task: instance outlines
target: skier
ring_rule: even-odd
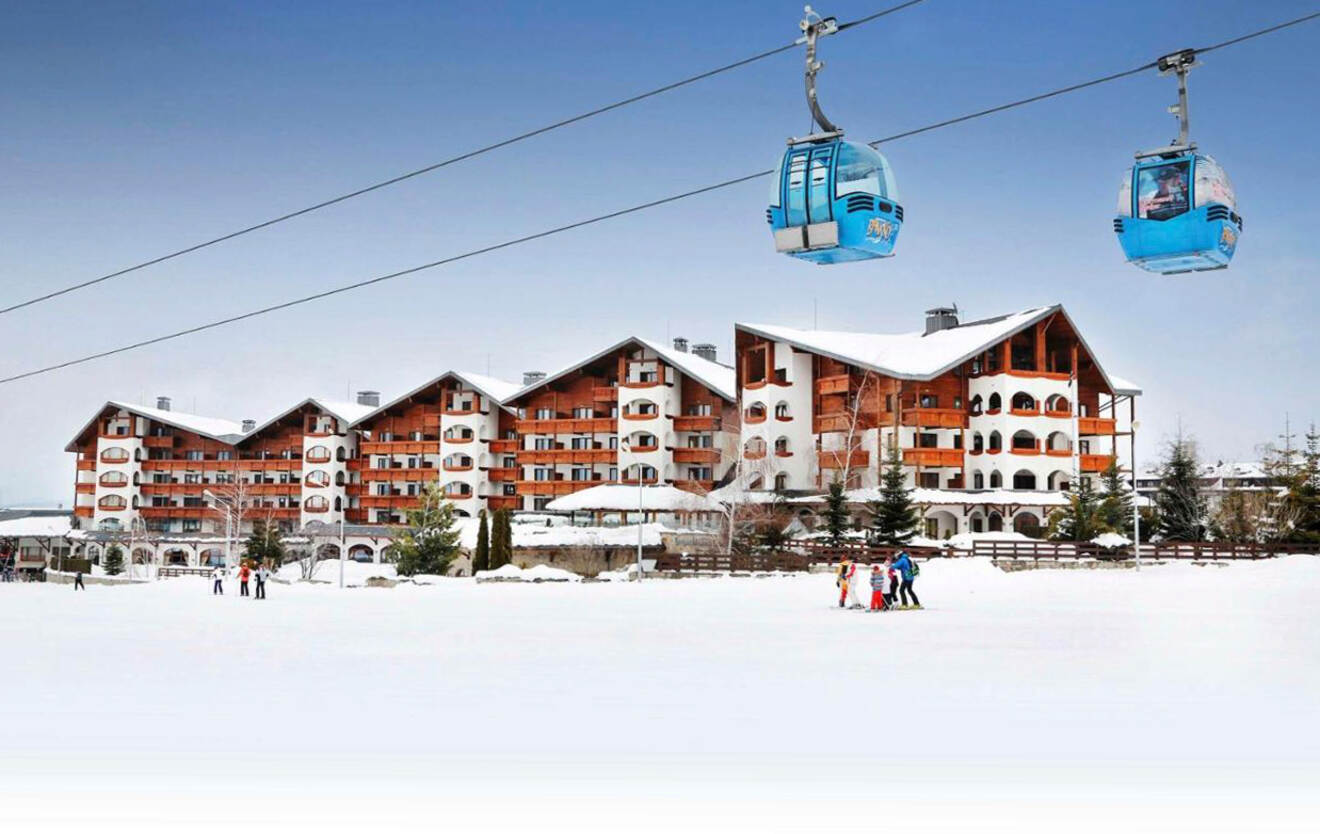
[[[849,587],[855,572],[855,566],[850,557],[844,556],[840,562],[836,572],[836,584],[840,589],[840,595],[838,605],[841,608],[846,607],[849,594]]]
[[[211,574],[213,581],[213,595],[223,595],[223,587],[222,583],[224,575],[224,571],[220,566],[216,566],[213,570]]]
[[[240,589],[240,596],[249,597],[249,579],[251,571],[247,564],[242,564],[239,571]]]
[[[886,594],[885,590],[888,583],[888,566],[880,563],[873,563],[871,567],[870,582],[872,590],[870,606],[870,611],[883,611],[886,607]]]
[[[256,599],[266,599],[265,587],[269,572],[263,561],[258,567],[256,571]]]
[[[77,590],[86,590],[83,581],[83,575],[82,571],[78,571],[75,576],[74,589]]]
[[[893,556],[886,556],[884,561],[885,575],[884,592],[885,610],[892,610],[895,604],[895,592],[899,583],[897,574],[893,566]]]
[[[899,592],[902,602],[901,609],[918,609],[922,608],[918,598],[913,588],[913,580],[919,573],[919,569],[905,550],[900,552],[898,558],[894,563],[894,567],[901,577]],[[911,595],[911,604],[907,601]]]

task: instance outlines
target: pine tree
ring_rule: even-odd
[[[492,519],[489,558],[489,568],[493,570],[510,563],[512,559],[512,549],[511,542],[512,536],[510,516],[510,512],[504,508],[495,512]]]
[[[1102,486],[1100,497],[1099,517],[1102,524],[1110,530],[1119,533],[1131,539],[1133,528],[1133,500],[1132,493],[1123,482],[1118,469],[1116,460],[1111,460],[1108,466],[1101,476]]]
[[[444,499],[443,488],[436,482],[424,486],[420,495],[421,507],[406,512],[406,527],[396,537],[390,547],[397,573],[402,576],[421,574],[445,575],[459,551],[459,532],[454,525],[454,509],[452,503]]]
[[[245,551],[248,558],[261,562],[272,568],[278,568],[286,559],[286,550],[282,532],[277,524],[273,524],[264,519],[257,518],[253,523],[252,532],[245,543]]]
[[[1070,494],[1068,506],[1055,511],[1050,517],[1049,530],[1049,537],[1055,540],[1080,542],[1089,541],[1108,529],[1100,517],[1101,505],[1089,479],[1081,478]]]
[[[843,484],[838,480],[831,482],[826,499],[826,506],[824,512],[825,527],[828,534],[828,540],[831,545],[838,546],[842,541],[848,525],[849,515],[846,503],[846,497]]]
[[[1302,456],[1301,475],[1295,488],[1295,500],[1298,506],[1298,519],[1290,537],[1294,540],[1305,542],[1320,542],[1320,434],[1313,423],[1306,435],[1306,446]]]
[[[106,549],[103,561],[103,567],[106,574],[112,576],[117,575],[122,572],[124,554],[122,549],[116,544],[112,544]]]
[[[1169,445],[1161,469],[1161,482],[1156,498],[1156,504],[1160,521],[1159,534],[1165,541],[1202,541],[1205,536],[1206,501],[1201,493],[1198,478],[1198,463],[1193,448],[1180,437]]]
[[[487,512],[481,509],[478,516],[478,525],[477,540],[472,562],[472,571],[474,575],[479,571],[484,571],[490,569],[490,545]]]
[[[872,516],[871,537],[872,544],[891,546],[901,546],[907,544],[919,523],[919,514],[911,500],[911,491],[905,486],[905,475],[897,448],[891,446],[886,467],[882,475],[880,498],[876,501],[869,502],[867,507]]]

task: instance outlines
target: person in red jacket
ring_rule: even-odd
[[[870,611],[883,611],[886,607],[886,589],[888,582],[888,566],[881,563],[874,563],[871,565],[870,584],[872,589],[870,607]]]
[[[249,587],[250,569],[247,564],[243,564],[240,568],[239,572],[240,588],[240,596],[249,596]]]

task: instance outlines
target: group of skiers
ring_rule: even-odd
[[[888,611],[896,608],[904,610],[922,608],[913,586],[914,581],[920,572],[920,568],[907,552],[901,550],[896,557],[886,556],[883,562],[870,564],[869,584],[871,588],[870,611]],[[838,604],[840,608],[866,609],[860,598],[861,577],[857,575],[858,565],[849,557],[845,556],[836,570],[836,584],[840,589]]]
[[[249,597],[249,581],[255,578],[255,599],[266,599],[266,583],[270,575],[269,569],[262,562],[254,569],[246,562],[242,562],[237,572],[240,590],[240,596]],[[223,595],[223,581],[226,575],[226,569],[222,566],[216,566],[210,575],[213,581],[213,595]]]

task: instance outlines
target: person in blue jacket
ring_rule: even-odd
[[[900,552],[898,558],[893,564],[893,568],[899,572],[901,579],[899,590],[902,609],[914,608],[918,610],[922,607],[913,588],[913,583],[917,570],[908,553],[904,550]],[[911,598],[911,604],[909,604],[909,594]]]

